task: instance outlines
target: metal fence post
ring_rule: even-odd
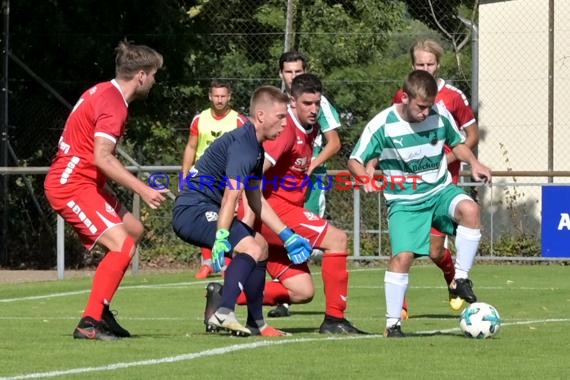
[[[360,216],[361,212],[360,207],[360,189],[356,184],[353,190],[353,256],[359,259],[360,255]]]
[[[131,265],[131,270],[134,275],[138,274],[139,270],[140,262],[140,256],[139,252],[140,248],[139,244],[137,244],[135,250],[132,260]],[[133,193],[133,214],[136,219],[140,221],[141,208],[140,195],[136,193]],[[140,175],[140,171],[137,170],[137,177],[141,176]]]
[[[382,195],[383,197],[382,192],[378,192],[377,198],[378,200],[378,256],[382,256]]]
[[[57,243],[56,242],[57,250],[57,269],[58,279],[60,280],[64,279],[65,263],[65,223],[63,218],[59,215],[57,215],[56,237]]]

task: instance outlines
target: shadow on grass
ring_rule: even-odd
[[[291,311],[290,314],[293,315],[322,315],[324,318],[324,312],[322,311]],[[270,318],[273,319],[279,319],[277,318]]]
[[[405,338],[428,337],[439,336],[452,336],[457,337],[464,338],[464,335],[462,333],[454,331],[431,331],[427,332],[404,332],[405,336]]]
[[[409,319],[459,319],[459,315],[449,314],[413,314],[409,316]]]
[[[314,327],[297,327],[282,329],[282,330],[292,334],[312,333],[318,333],[319,329],[319,325]]]

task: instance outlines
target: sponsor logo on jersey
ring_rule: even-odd
[[[403,147],[403,137],[402,137],[399,139],[392,138],[392,140],[394,144],[398,144],[399,146]]]

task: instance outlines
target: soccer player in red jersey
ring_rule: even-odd
[[[453,117],[460,131],[464,132],[466,137],[465,145],[474,151],[479,141],[479,130],[474,114],[464,93],[438,76],[441,58],[445,52],[439,43],[431,39],[420,39],[413,44],[410,49],[410,56],[413,70],[425,70],[435,78],[438,86],[438,92],[434,102],[444,105]],[[450,250],[446,245],[446,235],[432,227],[431,234],[430,258],[442,271],[446,282],[448,286],[452,285],[457,264],[454,265]],[[460,162],[454,155],[449,146],[444,145],[449,170],[454,184],[458,184],[460,167]],[[453,310],[460,310],[464,304],[464,300],[453,297],[450,292],[450,305]],[[403,90],[399,89],[393,98],[393,104],[401,103]],[[374,169],[377,160],[367,165],[369,174]],[[407,319],[407,301],[401,314],[403,319]],[[371,190],[370,186],[365,190]]]
[[[246,117],[233,110],[230,106],[232,92],[230,83],[218,80],[214,80],[211,82],[208,96],[211,104],[209,108],[196,115],[190,124],[189,139],[184,151],[182,165],[182,173],[186,176],[196,161],[201,157],[208,146],[217,138],[223,134],[241,126],[247,121]],[[205,279],[213,272],[212,263],[212,254],[210,248],[201,248],[201,266],[199,270],[195,275],[195,279]]]
[[[366,334],[350,323],[345,317],[345,310],[347,306],[348,286],[347,256],[348,256],[347,236],[345,232],[331,225],[328,221],[304,208],[307,187],[311,184],[306,172],[311,164],[314,140],[319,132],[317,117],[319,113],[322,88],[320,80],[314,74],[301,74],[294,78],[291,88],[291,100],[288,112],[286,129],[274,140],[265,142],[264,184],[263,195],[282,220],[298,234],[308,239],[313,247],[324,251],[322,262],[322,274],[326,304],[325,316],[318,332],[326,334]],[[307,263],[294,265],[289,259],[278,236],[263,224],[258,229],[266,239],[269,245],[269,256],[267,270],[271,277],[280,280],[266,283],[264,294],[264,304],[289,303],[306,303],[312,300],[315,290],[311,274]]]
[[[70,113],[59,141],[57,152],[46,177],[44,185],[46,196],[52,208],[62,216],[76,231],[85,247],[90,251],[97,242],[109,250],[97,267],[89,299],[80,321],[73,333],[75,339],[112,340],[122,337],[129,337],[130,333],[119,325],[110,310],[110,304],[135,251],[136,242],[142,236],[144,229],[142,223],[122,205],[107,185],[108,178],[138,194],[154,210],[165,200],[163,193],[169,190],[158,191],[150,187],[128,171],[115,156],[117,143],[124,135],[129,102],[146,97],[155,82],[155,74],[163,65],[163,56],[147,46],[121,41],[116,49],[116,74],[113,80],[95,85],[83,94]]]

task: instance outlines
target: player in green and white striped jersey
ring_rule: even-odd
[[[341,144],[339,135],[336,129],[341,126],[339,113],[326,97],[321,94],[321,107],[318,116],[318,121],[320,132],[314,142],[313,155],[309,170],[311,182],[314,186],[307,189],[307,196],[305,204],[306,209],[322,217],[325,215],[326,203],[325,193],[327,192],[316,184],[320,176],[321,181],[326,181],[326,176],[327,172],[326,161],[333,156],[340,150]]]
[[[325,96],[321,95],[320,111],[318,115],[319,133],[314,143],[312,160],[307,174],[310,176],[312,187],[307,188],[307,198],[304,206],[308,210],[324,218],[325,209],[326,205],[325,200],[325,190],[321,189],[317,185],[317,180],[320,175],[322,181],[326,180],[326,161],[335,155],[341,149],[341,143],[339,134],[337,130],[341,126],[339,113],[332,104]],[[298,75],[305,73],[307,68],[307,62],[305,56],[299,52],[295,51],[289,51],[281,55],[279,62],[280,69],[279,73],[284,85],[285,91],[289,93],[293,79]]]
[[[385,276],[385,290],[387,310],[386,337],[402,337],[400,314],[408,284],[408,273],[415,255],[428,256],[430,251],[429,233],[432,225],[448,235],[456,235],[457,258],[455,279],[450,287],[450,291],[470,303],[477,301],[468,274],[473,264],[481,236],[479,206],[463,190],[452,183],[443,148],[444,144],[449,145],[457,158],[471,165],[473,177],[476,181],[490,181],[492,171],[477,160],[470,149],[464,143],[464,138],[459,132],[452,116],[444,106],[434,104],[438,89],[434,78],[427,71],[415,70],[406,77],[403,88],[402,103],[393,105],[378,114],[366,126],[350,157],[348,167],[353,176],[367,176],[365,166],[368,161],[377,158],[384,177],[383,190],[389,208],[388,218],[392,255]]]

